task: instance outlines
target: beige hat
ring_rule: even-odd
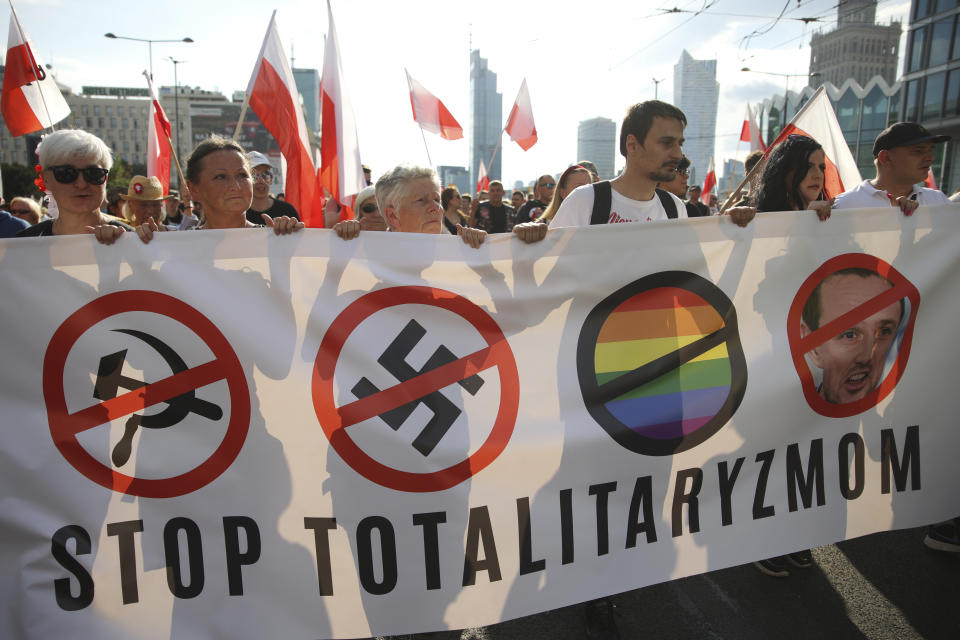
[[[120,194],[120,197],[125,200],[152,201],[163,200],[173,196],[164,196],[162,184],[157,177],[152,176],[148,178],[140,175],[137,175],[130,181],[127,194]]]

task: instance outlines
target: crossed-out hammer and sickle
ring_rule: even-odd
[[[138,427],[157,429],[169,427],[178,424],[191,412],[212,420],[219,420],[223,414],[221,407],[213,403],[196,397],[194,388],[187,392],[164,401],[168,406],[157,414],[146,416],[133,413],[126,422],[124,434],[113,449],[111,456],[114,465],[120,467],[128,462],[132,449],[132,441]],[[120,388],[130,391],[147,386],[147,382],[130,378],[122,375],[122,368],[128,351],[124,349],[101,358],[94,389],[93,397],[100,400],[108,400],[117,397]],[[158,352],[169,366],[174,374],[187,370],[187,365],[171,347],[152,335],[132,329],[115,329],[114,331],[126,334],[139,339]]]

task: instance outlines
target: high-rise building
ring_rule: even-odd
[[[292,68],[296,86],[303,103],[306,124],[311,131],[319,131],[320,121],[320,74],[318,70],[306,68]]]
[[[848,79],[853,79],[862,86],[866,85],[873,76],[880,75],[890,86],[896,81],[901,25],[900,21],[893,21],[888,25],[875,24],[877,0],[846,0],[837,6],[837,29],[826,33],[818,32],[813,34],[810,44],[811,52],[809,71],[818,74],[809,78],[809,85],[815,88],[828,81],[839,88]]]
[[[475,180],[471,184],[471,179],[467,167],[444,165],[437,166],[437,172],[443,189],[453,184],[462,193],[472,193],[475,186]]]
[[[497,74],[488,69],[487,60],[481,57],[478,50],[472,50],[471,54],[470,81],[471,116],[471,134],[469,139],[470,169],[471,180],[475,183],[481,160],[485,166],[489,163],[502,131],[503,124],[502,105],[502,94],[497,91]],[[491,166],[487,166],[487,174],[491,180],[501,178],[501,153],[498,153]]]
[[[900,103],[902,120],[920,122],[933,133],[951,135],[953,140],[935,146],[934,176],[939,187],[947,193],[960,188],[960,96],[960,35],[954,27],[960,13],[960,7],[951,2],[931,2],[927,0],[914,0],[911,4],[910,20],[902,81],[904,88]]]
[[[616,151],[615,143],[617,131],[616,123],[612,120],[601,117],[581,121],[578,127],[577,152],[577,160],[588,160],[595,163],[600,179],[610,179],[614,177],[614,163]]]
[[[685,131],[684,153],[691,161],[689,185],[701,184],[706,175],[714,152],[719,86],[716,80],[716,60],[695,60],[685,49],[674,69],[674,104],[685,113],[687,124]]]

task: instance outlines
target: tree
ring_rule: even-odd
[[[0,174],[2,174],[3,190],[3,202],[9,202],[13,197],[28,196],[38,200],[41,194],[33,181],[37,176],[34,168],[16,163],[2,163],[0,167]]]

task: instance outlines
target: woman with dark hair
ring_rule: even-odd
[[[441,203],[443,210],[443,223],[445,228],[453,235],[457,235],[457,225],[463,226],[467,226],[466,219],[460,209],[462,201],[459,191],[456,187],[447,187],[441,193]]]
[[[771,153],[764,168],[756,199],[756,210],[751,212],[752,207],[738,207],[727,212],[736,224],[745,227],[757,212],[813,210],[821,221],[829,219],[834,199],[825,200],[823,190],[825,183],[826,157],[821,145],[809,136],[792,134],[775,147]]]
[[[557,182],[557,187],[554,192],[553,197],[544,212],[537,218],[533,221],[540,223],[549,225],[563,201],[572,191],[578,187],[592,183],[592,175],[588,169],[580,165],[572,165],[563,172]]]
[[[303,228],[304,224],[295,218],[284,216],[273,218],[264,213],[262,217],[264,224],[260,225],[249,222],[246,217],[246,211],[250,208],[253,197],[253,183],[250,163],[243,148],[234,140],[217,135],[213,135],[199,143],[188,158],[186,176],[188,189],[193,200],[202,204],[204,223],[195,229],[220,229],[270,226],[277,235],[288,234]],[[149,242],[155,232],[167,230],[152,219],[137,227],[137,232],[143,242]]]

